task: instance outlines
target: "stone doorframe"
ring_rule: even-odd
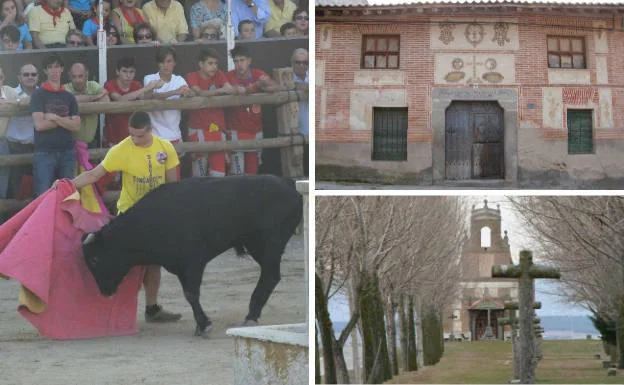
[[[432,152],[432,162],[433,184],[439,184],[445,181],[445,132],[446,110],[453,101],[496,101],[504,111],[503,119],[504,125],[504,149],[505,181],[516,185],[518,170],[518,132],[517,128],[518,102],[518,94],[516,89],[506,88],[475,89],[461,88],[432,88],[432,129],[433,133]]]

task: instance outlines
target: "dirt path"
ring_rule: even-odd
[[[141,384],[228,385],[233,383],[232,362],[233,356],[233,339],[225,335],[226,329],[242,322],[247,312],[249,299],[259,276],[259,266],[250,259],[239,259],[230,250],[208,264],[204,276],[201,301],[205,311],[215,324],[207,339],[193,336],[195,325],[191,309],[184,297],[176,277],[163,270],[160,301],[167,309],[182,313],[182,320],[174,324],[145,324],[143,314],[145,293],[140,291],[138,315],[139,331],[135,336],[73,341],[52,341],[41,338],[34,327],[16,311],[19,283],[0,279],[0,384],[21,385],[128,385]],[[304,322],[307,310],[305,298],[303,236],[299,235],[292,238],[283,257],[282,268],[282,279],[265,307],[260,321],[262,325],[298,323]]]

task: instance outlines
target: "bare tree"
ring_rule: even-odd
[[[606,318],[617,320],[620,357],[619,367],[624,369],[624,202],[624,198],[615,196],[558,196],[556,197],[517,197],[509,198],[516,210],[534,244],[538,247],[541,257],[560,269],[562,273],[561,285],[563,294],[568,301],[596,311]]]

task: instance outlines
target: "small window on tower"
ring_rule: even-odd
[[[483,227],[481,230],[481,247],[485,249],[490,248],[491,246],[491,229],[488,227]]]

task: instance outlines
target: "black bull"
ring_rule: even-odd
[[[250,300],[249,309],[246,320],[257,321],[263,308],[280,279],[280,262],[286,245],[302,218],[303,203],[301,195],[297,192],[293,181],[270,175],[254,176],[236,176],[221,178],[190,178],[177,183],[165,184],[150,192],[125,213],[114,219],[99,231],[86,237],[83,243],[83,251],[87,264],[95,279],[102,294],[109,296],[115,293],[120,283],[134,265],[159,265],[178,277],[186,298],[191,305],[196,323],[196,334],[200,336],[211,323],[199,303],[200,287],[204,270],[207,263],[228,249],[245,247],[254,260],[260,265],[261,274]]]

